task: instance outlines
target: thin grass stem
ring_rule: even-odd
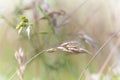
[[[88,68],[89,66],[97,56],[100,52],[103,48],[104,50],[104,48],[113,38],[114,37],[119,33],[117,32],[115,33],[105,42],[104,43],[97,51],[95,54],[90,60],[81,73],[78,80],[81,80],[84,74]]]
[[[25,63],[23,64],[26,66],[34,59],[40,55],[41,54],[47,51],[45,50],[42,51],[32,57]],[[12,80],[15,76],[17,74],[17,70],[16,72],[14,72],[8,80]]]

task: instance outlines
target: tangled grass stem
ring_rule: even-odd
[[[8,80],[12,80],[17,73],[17,72],[16,70]]]
[[[34,59],[45,52],[47,51],[45,50],[42,51],[32,57],[26,62],[23,64],[26,66]],[[12,80],[15,76],[17,73],[17,71],[15,71],[8,80]]]
[[[41,54],[47,51],[45,50],[44,50],[40,52],[29,59],[24,65],[26,66],[28,64],[34,59]]]
[[[89,66],[97,56],[100,52],[103,48],[104,50],[104,48],[113,38],[114,37],[119,33],[119,32],[120,31],[116,32],[105,42],[104,43],[97,51],[95,54],[90,60],[81,73],[78,80],[82,80],[82,78],[85,72],[88,68]]]

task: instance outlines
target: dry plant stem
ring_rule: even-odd
[[[78,9],[84,5],[87,1],[88,1],[90,0],[86,0],[82,2],[77,8],[73,10],[71,14],[70,14],[64,19],[63,20],[60,25],[56,26],[58,27],[62,25],[68,18],[72,17],[73,14],[78,11]]]
[[[12,76],[7,80],[12,80],[17,73],[17,71],[12,74]]]
[[[81,80],[83,76],[83,75],[88,68],[89,66],[97,56],[100,52],[112,39],[114,37],[119,33],[117,32],[115,33],[103,44],[95,54],[90,60],[81,73],[78,80]]]
[[[45,50],[42,51],[35,55],[27,61],[24,65],[27,66],[27,64],[28,64],[34,59],[41,54],[47,51]]]
[[[40,52],[29,59],[24,65],[27,66],[30,62],[41,54],[47,51],[45,50],[44,50]],[[7,80],[12,80],[15,76],[17,72],[18,71],[14,72],[10,78]]]
[[[120,38],[116,41],[115,46],[110,52],[107,58],[100,69],[98,73],[101,77],[102,72],[105,70],[105,69],[107,65],[111,59],[114,51],[115,51],[115,48],[119,47],[120,43]]]

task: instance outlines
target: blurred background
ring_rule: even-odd
[[[18,79],[25,80],[120,80],[120,57],[119,48],[120,41],[119,37],[120,37],[119,33],[120,27],[120,1],[118,0],[13,0],[15,1],[9,0],[0,0],[0,80],[20,80]],[[23,62],[24,63],[29,60],[33,56],[41,52],[41,51],[60,46],[60,44],[69,42],[70,41],[75,41],[79,42],[81,47],[89,51],[93,55],[83,54],[69,54],[68,52],[60,51],[56,51],[52,53],[46,52],[38,56],[25,66],[25,70],[19,74],[15,73],[21,66],[18,59],[19,56],[15,56],[16,53],[23,53],[25,58]],[[20,29],[15,29],[20,23],[22,14],[27,18],[29,22],[26,22],[27,26],[22,26],[23,28],[19,34]],[[107,45],[103,47],[103,49],[99,51],[99,54],[94,59],[88,67],[88,69],[85,69],[88,63],[91,59],[106,41],[112,37],[111,41],[109,41]],[[82,76],[80,79],[81,74],[84,69],[86,70]],[[20,78],[22,75],[22,79]]]

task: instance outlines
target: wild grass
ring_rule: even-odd
[[[58,80],[120,80],[119,59],[119,32],[120,30],[118,29],[119,23],[116,23],[119,21],[118,16],[115,12],[113,6],[110,1],[106,2],[107,1],[87,0],[80,0],[72,1],[74,0],[69,1],[69,0],[64,1],[54,0],[54,4],[50,3],[50,1],[46,0],[38,0],[24,1],[22,0],[16,4],[13,8],[12,12],[8,14],[0,14],[0,24],[6,29],[1,28],[0,43],[0,66],[0,80]]]

